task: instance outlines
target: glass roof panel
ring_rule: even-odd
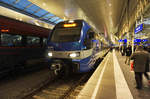
[[[50,13],[42,17],[45,19],[48,20],[55,15],[52,14]]]
[[[8,4],[11,4],[11,6],[13,2],[17,0],[0,0]]]
[[[28,7],[33,10],[37,10],[41,8],[35,5],[31,5],[33,6]]]
[[[50,13],[46,15],[45,16],[45,17],[49,17],[49,18],[55,15],[52,14]]]
[[[28,11],[26,12],[33,13],[39,9],[41,8],[35,5],[32,5],[24,10]]]
[[[49,20],[53,22],[58,19],[60,19],[58,17],[54,17]]]
[[[40,17],[45,14],[48,13],[48,12],[42,9],[40,10],[36,13],[34,14],[39,17]]]
[[[22,6],[20,7],[24,8],[30,4],[32,3],[27,0],[21,0],[17,3],[15,4]]]
[[[60,19],[54,22],[56,23],[56,24],[64,20]]]
[[[17,4],[13,4],[13,6],[20,9],[24,9],[25,8],[20,5],[21,4],[15,3]]]

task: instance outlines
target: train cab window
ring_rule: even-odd
[[[74,42],[79,41],[80,37],[80,33],[81,29],[80,27],[75,27],[73,28],[56,28],[53,32],[51,39],[51,42]]]
[[[27,36],[27,46],[38,45],[40,45],[40,38],[38,37],[31,36]]]
[[[12,47],[19,46],[23,45],[21,44],[22,36],[21,35],[17,35],[5,34],[1,34],[1,46],[7,46]]]

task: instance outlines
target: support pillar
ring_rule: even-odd
[[[132,36],[132,53],[134,53],[134,29],[133,27]]]

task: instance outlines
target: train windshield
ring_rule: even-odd
[[[80,37],[81,28],[79,27],[73,27],[69,28],[56,28],[53,32],[51,39],[51,42],[72,42],[79,41]]]

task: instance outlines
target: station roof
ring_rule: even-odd
[[[62,21],[64,20],[47,11],[43,9],[38,6],[27,0],[0,0],[1,4],[2,2],[4,6],[11,9],[13,8],[13,10],[15,9],[20,12],[24,14],[30,15],[32,17],[36,17],[34,18],[39,19],[46,22],[47,23],[55,25],[56,24],[61,21]]]
[[[95,31],[101,35],[102,37],[107,39],[111,41],[115,41],[125,35],[126,35],[127,32],[131,34],[134,30],[135,29],[133,29],[137,20],[142,16],[144,17],[142,18],[148,17],[150,16],[149,12],[150,6],[150,1],[148,0],[0,0],[0,6],[2,2],[5,6],[4,7],[10,8],[14,10],[14,8],[18,11],[17,9],[19,9],[21,13],[31,16],[32,18],[39,19],[50,24],[54,26],[57,23],[63,20],[68,19],[66,20],[73,19],[84,19],[87,23],[88,21],[89,25],[93,27]],[[148,13],[145,15],[141,15],[146,12]],[[145,10],[146,8],[147,6],[147,10]]]

